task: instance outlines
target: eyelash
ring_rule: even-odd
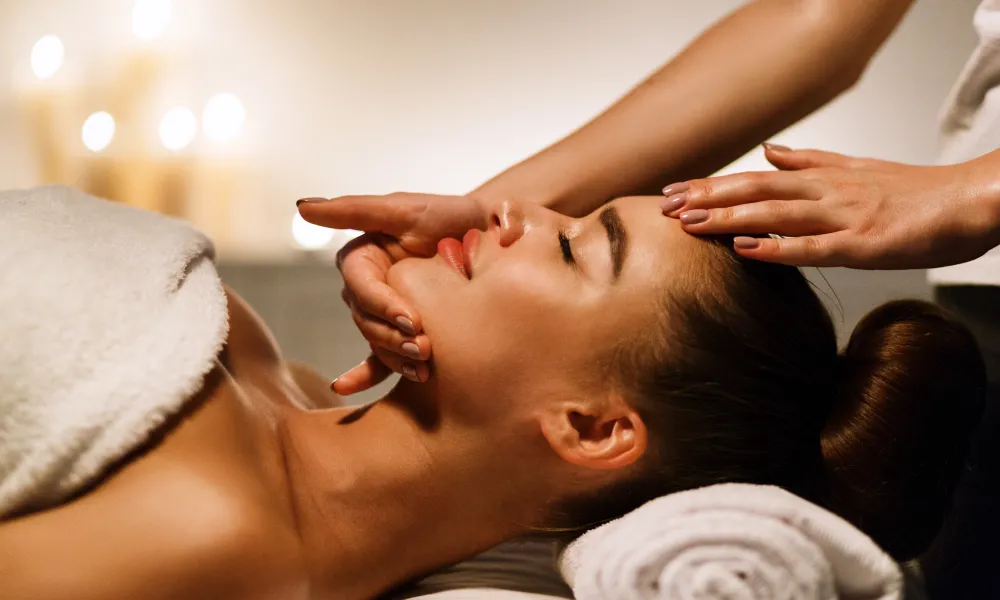
[[[575,259],[573,255],[569,238],[562,232],[558,232],[558,238],[564,261],[568,264],[575,264]]]

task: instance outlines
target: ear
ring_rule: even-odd
[[[638,413],[631,408],[619,394],[613,393],[601,402],[565,402],[542,416],[541,427],[543,434],[553,449],[561,458],[573,464],[595,469],[611,470],[624,468],[636,462],[646,451],[648,440],[647,428]]]

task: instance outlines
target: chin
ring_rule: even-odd
[[[436,258],[407,258],[393,265],[387,273],[387,283],[419,312],[422,319],[425,331],[434,331],[442,316],[457,316],[456,311],[464,304],[461,299],[463,287],[470,282],[446,265],[442,259]]]

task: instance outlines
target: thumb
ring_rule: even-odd
[[[860,159],[837,153],[818,150],[794,150],[781,146],[765,144],[765,156],[770,163],[781,170],[798,170],[814,168],[829,168],[833,167],[844,168],[850,168],[856,166]]]

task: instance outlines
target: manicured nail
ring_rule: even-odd
[[[409,379],[416,382],[420,381],[417,375],[416,369],[411,365],[406,364],[402,366],[401,370],[403,375]]]
[[[687,182],[680,182],[671,184],[663,188],[662,192],[664,196],[670,196],[675,194],[679,194],[686,191],[690,188],[690,184]]]
[[[680,209],[683,207],[687,200],[687,194],[683,193],[679,193],[666,197],[660,204],[661,208],[664,213],[670,213]]]
[[[397,316],[395,321],[400,330],[409,335],[416,335],[416,331],[412,322],[407,318],[403,316]]]
[[[754,249],[760,246],[760,240],[756,238],[752,237],[747,237],[741,236],[734,238],[733,243],[735,248],[744,249]]]
[[[685,224],[690,225],[703,223],[708,220],[709,216],[708,210],[702,209],[695,209],[682,213],[680,216],[680,220]]]
[[[788,147],[781,145],[766,142],[762,144],[766,150],[784,152],[790,151],[792,150]]]
[[[412,359],[417,360],[422,360],[419,348],[416,343],[410,342],[406,342],[401,345],[401,350],[402,354]]]
[[[299,206],[304,203],[315,203],[326,202],[330,200],[327,198],[321,198],[315,197],[317,198],[307,198],[301,199],[296,202],[296,206]]]
[[[330,385],[330,389],[333,391],[335,391],[335,385],[339,379],[340,378],[337,378],[332,381]]]

